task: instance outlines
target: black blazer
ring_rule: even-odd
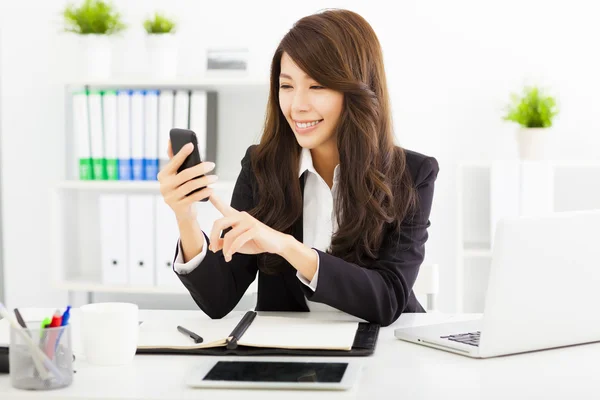
[[[211,318],[222,318],[234,308],[259,273],[257,311],[309,311],[305,297],[312,301],[323,303],[360,318],[386,326],[395,321],[402,312],[425,312],[413,293],[412,288],[424,258],[425,246],[428,236],[429,218],[434,190],[434,185],[439,169],[437,160],[406,149],[407,165],[419,193],[419,208],[413,219],[401,223],[402,234],[386,234],[379,253],[379,260],[372,264],[368,269],[317,250],[319,257],[319,275],[317,288],[314,292],[298,280],[295,269],[290,265],[281,275],[267,275],[258,270],[256,255],[234,254],[230,262],[225,262],[222,250],[215,253],[209,250],[200,265],[188,274],[177,274],[199,307]],[[256,205],[253,193],[257,181],[250,164],[251,145],[242,161],[242,169],[236,183],[230,206],[240,211],[248,211]],[[300,217],[294,228],[294,237],[302,243],[303,237],[303,221]],[[303,174],[300,183],[304,189]]]

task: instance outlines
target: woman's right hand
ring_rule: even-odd
[[[168,153],[170,160],[168,164],[158,173],[157,177],[160,184],[160,191],[165,202],[170,206],[178,220],[197,219],[196,210],[194,206],[195,203],[208,197],[213,193],[213,189],[206,186],[217,181],[218,177],[215,175],[206,175],[209,172],[214,169],[215,164],[211,162],[203,162],[193,167],[185,169],[179,173],[176,172],[194,148],[193,144],[189,143],[184,146],[176,155],[173,155],[171,144],[169,140]],[[185,196],[194,190],[205,186],[205,188],[189,196]],[[205,175],[202,178],[195,178],[201,175]]]

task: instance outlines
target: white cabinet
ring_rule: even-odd
[[[482,312],[491,262],[495,228],[499,219],[509,216],[532,215],[561,211],[600,209],[600,161],[528,161],[502,160],[485,163],[462,163],[458,165],[457,178],[457,246],[457,303],[459,312]]]

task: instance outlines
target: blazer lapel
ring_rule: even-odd
[[[285,273],[284,278],[287,285],[295,301],[302,308],[298,311],[309,311],[305,296],[302,290],[301,283],[296,276],[297,270],[290,265],[289,272]],[[293,227],[293,235],[298,242],[303,242],[303,217],[300,217]],[[302,195],[302,200],[304,199],[305,173],[300,178],[301,191]]]

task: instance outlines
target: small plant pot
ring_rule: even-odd
[[[148,34],[146,38],[148,62],[148,70],[149,74],[152,78],[165,79],[171,79],[177,77],[177,61],[178,55],[177,38],[174,34],[166,33],[161,34]]]
[[[518,146],[519,158],[522,160],[547,160],[550,137],[549,128],[520,128],[516,134],[516,138]]]
[[[83,74],[86,79],[108,79],[111,75],[111,55],[112,51],[110,38],[108,35],[96,34],[85,34],[80,36],[80,41],[82,50],[83,64]]]

